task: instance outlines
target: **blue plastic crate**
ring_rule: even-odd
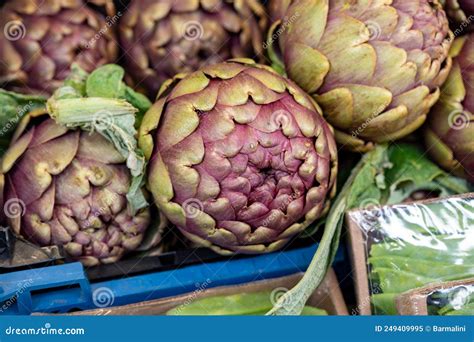
[[[35,312],[63,313],[75,310],[93,309],[99,307],[122,305],[160,298],[174,296],[188,292],[219,286],[239,284],[252,281],[284,276],[306,270],[316,250],[317,244],[307,247],[244,258],[229,259],[218,261],[187,266],[181,268],[92,283],[87,279],[83,266],[79,263],[72,263],[15,272],[0,275],[0,315],[23,315]],[[341,249],[337,255],[335,263],[343,261],[345,253]]]

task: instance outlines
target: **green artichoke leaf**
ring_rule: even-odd
[[[127,86],[123,81],[125,73],[123,68],[114,64],[109,64],[101,67],[92,72],[87,79],[86,84],[86,95],[89,97],[94,97],[115,98],[124,99],[138,109],[135,127],[139,127],[142,119],[146,111],[150,108],[152,104],[148,98],[142,94],[136,92],[131,88]]]
[[[71,72],[64,82],[62,87],[64,92],[68,92],[73,97],[86,97],[86,86],[87,78],[89,77],[89,73],[84,70],[77,64],[73,64],[71,67]]]
[[[275,41],[275,37],[278,37],[277,32],[278,28],[281,24],[281,20],[277,20],[279,21],[274,22],[270,28],[267,35],[267,39],[264,46],[267,50],[267,54],[269,59],[271,63],[271,67],[281,75],[286,76],[286,72],[284,64],[281,57],[278,52],[278,41]]]
[[[397,313],[395,302],[396,297],[398,293],[381,293],[372,295],[371,300],[373,307],[374,305],[374,310],[377,315],[396,315]]]
[[[63,86],[56,90],[52,97],[47,102],[47,109],[51,117],[58,123],[72,129],[77,128],[92,132],[96,131],[110,141],[126,160],[127,166],[130,170],[132,176],[132,180],[127,197],[133,215],[148,204],[141,189],[144,183],[146,164],[144,154],[138,147],[136,126],[138,118],[136,113],[141,111],[125,98],[132,92],[125,90],[128,88],[123,82],[124,71],[120,66],[108,64],[97,69],[89,75],[78,67],[74,67],[71,74],[65,82]],[[146,101],[141,98],[137,97],[143,111],[146,107]]]
[[[0,89],[0,157],[4,153],[9,145],[12,136],[21,118],[30,112],[36,110],[45,110],[45,106],[47,98],[41,96],[20,94],[2,89]]]
[[[384,195],[386,204],[395,204],[401,202],[410,196],[415,191],[422,190],[439,191],[441,197],[459,193],[465,193],[469,192],[469,183],[465,180],[455,177],[444,171],[425,157],[423,152],[417,146],[408,144],[401,144],[397,145],[392,145],[389,149],[389,157],[394,166],[386,172],[386,182],[391,185]]]

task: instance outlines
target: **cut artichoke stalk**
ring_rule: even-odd
[[[192,242],[211,248],[220,254],[270,252],[281,248],[293,237],[304,230],[328,210],[330,197],[334,194],[337,169],[337,152],[331,128],[324,120],[318,106],[298,87],[269,68],[248,59],[235,59],[227,62],[205,67],[188,75],[181,74],[164,84],[155,103],[146,114],[139,131],[139,143],[149,161],[148,179],[147,183],[158,207]]]
[[[453,67],[442,89],[440,101],[434,106],[428,118],[424,131],[427,150],[434,160],[442,167],[458,176],[463,177],[474,183],[474,58],[474,33],[455,40],[450,54],[454,58]]]
[[[0,85],[16,92],[50,96],[63,82],[70,72],[71,65],[76,63],[89,72],[102,65],[115,61],[118,51],[113,25],[117,24],[118,18],[116,14],[112,0],[72,0],[68,1],[58,0],[8,0],[2,5],[0,19],[0,26],[3,30],[0,36]],[[95,9],[99,7],[105,11],[107,17]]]
[[[156,1],[140,0],[132,0],[119,25],[119,36],[121,45],[127,52],[124,56],[128,74],[138,87],[144,87],[150,96],[155,97],[162,83],[180,73],[194,71],[205,65],[215,64],[231,58],[240,57],[263,58],[263,38],[267,23],[267,16],[263,7],[258,0],[219,0],[215,1],[165,0]]]
[[[164,221],[156,220],[159,224],[150,226],[150,213],[142,188],[145,171],[145,159],[135,140],[135,115],[139,110],[122,98],[133,97],[130,101],[144,104],[142,97],[127,89],[119,76],[124,74],[120,67],[109,65],[98,69],[90,75],[73,66],[73,73],[48,101],[46,106],[51,117],[46,119],[46,110],[31,112],[22,119],[12,140],[10,147],[4,156],[1,167],[2,191],[4,208],[3,217],[16,233],[41,246],[56,244],[64,246],[67,253],[87,265],[115,262],[128,252],[150,248],[159,243]],[[98,88],[97,82],[103,86]]]
[[[288,77],[294,81],[312,96],[322,108],[324,116],[335,129],[335,135],[337,142],[352,151],[369,151],[375,144],[397,140],[413,132],[423,124],[430,109],[440,97],[439,87],[444,83],[451,67],[451,59],[448,54],[453,38],[445,13],[437,0],[350,1],[344,0],[315,0],[287,1],[273,0],[270,7],[273,19],[282,21],[273,25],[268,37],[268,44],[280,47],[282,60],[278,60],[277,55],[270,50],[270,56],[278,66],[284,65]]]

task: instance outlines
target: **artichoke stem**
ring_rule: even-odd
[[[65,125],[84,124],[105,124],[112,121],[114,117],[126,115],[130,115],[134,116],[138,110],[126,101],[121,99],[92,97],[87,98],[55,99],[54,96],[47,101],[47,108],[50,115],[57,123]]]

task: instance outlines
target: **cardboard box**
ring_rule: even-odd
[[[278,288],[291,289],[302,277],[304,273],[298,273],[292,275],[279,278],[258,281],[232,286],[226,286],[207,289],[186,294],[180,296],[160,299],[122,306],[74,312],[66,315],[164,315],[168,310],[188,302],[211,296],[228,295],[249,292],[255,292],[273,290]],[[338,281],[334,271],[330,269],[324,280],[316,291],[311,296],[307,304],[316,307],[326,310],[331,315],[348,315],[347,308],[340,290]]]
[[[445,282],[436,284],[432,284],[406,292],[400,295],[396,299],[396,304],[398,312],[402,315],[428,315],[428,305],[427,300],[429,295],[436,291],[454,288],[458,286],[474,286],[474,279],[473,278],[469,279],[456,281]]]
[[[372,315],[371,299],[370,286],[368,276],[369,272],[367,262],[367,243],[368,237],[364,229],[361,228],[355,218],[356,214],[362,210],[375,212],[381,208],[366,208],[364,209],[355,209],[347,212],[345,217],[348,235],[349,251],[349,255],[353,270],[354,285],[357,303],[357,307],[350,314],[368,315]],[[435,198],[407,203],[403,205],[416,204],[427,204],[455,198],[474,198],[474,193],[458,195],[441,198]],[[401,205],[396,203],[396,205],[382,206],[382,208],[388,208]]]

